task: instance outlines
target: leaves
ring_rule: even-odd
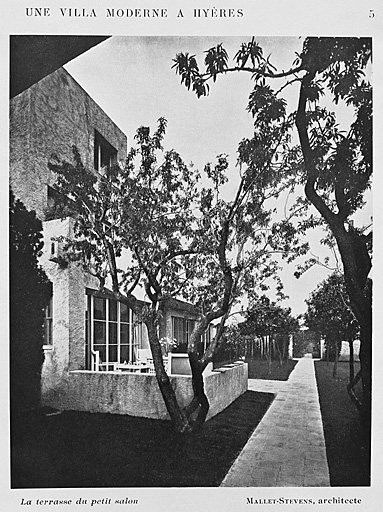
[[[246,312],[246,320],[241,326],[241,331],[251,333],[256,336],[261,336],[281,334],[288,334],[294,332],[299,328],[298,321],[291,314],[291,308],[284,308],[273,302],[265,295],[259,296],[255,295]]]
[[[236,54],[235,53],[234,59],[239,67],[244,68],[249,59],[253,67],[262,63],[264,59],[263,58],[263,51],[261,47],[256,43],[254,37],[253,37],[251,41],[247,43],[242,43],[240,48]]]
[[[189,53],[179,53],[173,60],[174,64],[171,69],[175,68],[177,74],[181,75],[181,84],[185,84],[185,85],[189,90],[195,76],[198,75],[199,71],[198,65],[196,60],[195,55],[189,55]]]
[[[358,338],[359,332],[359,327],[352,312],[343,276],[337,273],[333,273],[328,278],[321,282],[306,301],[307,305],[307,310],[304,316],[306,325],[311,329],[319,333],[327,339],[335,339],[339,341],[352,341]]]
[[[226,70],[228,66],[227,63],[228,57],[227,53],[222,44],[220,44],[215,47],[213,47],[206,51],[205,64],[207,72],[212,76],[215,83],[217,74],[222,73]]]
[[[282,98],[277,98],[270,86],[256,85],[250,95],[247,109],[255,119],[255,123],[270,123],[278,120],[285,116],[287,102]]]

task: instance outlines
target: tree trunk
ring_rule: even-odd
[[[339,356],[339,342],[336,340],[334,340],[335,352],[335,357],[333,369],[333,378],[336,378],[337,376],[337,372]]]
[[[193,423],[193,430],[200,429],[204,423],[209,410],[210,405],[204,390],[203,371],[203,367],[199,361],[197,353],[189,354],[189,361],[191,366],[192,374],[192,380],[194,395],[195,398],[198,402],[199,407],[196,419]]]
[[[371,341],[372,337],[371,326],[366,321],[366,325],[360,327],[360,354],[359,354],[361,369],[361,374],[363,393],[363,400],[362,413],[364,422],[369,426],[371,423],[371,396],[372,358]]]
[[[189,361],[192,373],[192,381],[194,396],[192,400],[184,410],[189,420],[193,431],[201,428],[205,421],[210,407],[209,402],[204,390],[203,372],[207,365],[211,360],[216,350],[219,346],[226,319],[225,315],[221,316],[221,321],[214,338],[209,346],[200,359],[198,356],[197,348],[200,337],[208,327],[210,322],[210,317],[207,315],[199,320],[190,336],[188,344],[188,353]],[[198,408],[197,417],[192,420],[191,418]]]
[[[354,379],[354,355],[353,340],[352,340],[350,341],[349,342],[349,378],[350,384]]]
[[[271,374],[271,364],[272,362],[271,337],[269,336],[266,337],[268,344],[268,373]]]
[[[154,320],[155,313],[153,312],[145,321],[148,331],[149,342],[153,358],[155,369],[157,382],[173,425],[176,432],[183,433],[187,433],[191,431],[191,426],[187,416],[184,411],[180,408],[173,388],[164,367],[162,353]]]
[[[348,233],[346,242],[338,243],[338,247],[342,244],[342,249],[341,254],[344,267],[344,272],[346,284],[352,310],[360,326],[360,356],[361,374],[363,394],[363,404],[362,413],[365,421],[370,423],[371,419],[371,390],[372,352],[372,283],[367,277],[371,264],[366,248],[362,242],[355,237],[352,233]],[[349,247],[354,239],[353,250]],[[352,257],[352,261],[350,264],[350,251]]]
[[[360,354],[361,374],[363,390],[363,413],[366,421],[370,422],[371,410],[371,363],[372,341],[372,295],[369,285],[368,275],[371,268],[371,260],[364,236],[357,233],[350,224],[347,231],[345,227],[345,222],[347,218],[347,209],[342,202],[346,197],[345,193],[338,188],[336,198],[339,213],[334,213],[319,194],[316,189],[319,173],[315,156],[310,143],[307,126],[306,108],[307,98],[307,91],[311,86],[311,82],[315,78],[316,70],[314,69],[306,74],[301,83],[297,114],[295,120],[305,164],[307,175],[305,187],[305,193],[307,198],[319,212],[329,227],[336,240],[341,257],[347,290],[352,310],[360,326]],[[333,186],[337,186],[336,180]]]

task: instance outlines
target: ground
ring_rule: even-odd
[[[273,400],[273,395],[248,391],[226,409],[205,424],[202,431],[187,437],[176,435],[171,429],[170,422],[116,415],[83,413],[71,411],[49,416],[46,410],[25,411],[12,422],[12,488],[95,487],[205,487],[218,486]],[[370,484],[369,440],[361,425],[358,412],[347,395],[348,363],[339,363],[338,378],[332,379],[332,363],[328,367],[326,362],[316,362],[315,367],[322,414],[330,476],[331,486],[366,486]],[[272,364],[270,374],[268,361],[249,361],[249,377],[286,380],[297,361],[289,361],[287,365]]]
[[[284,381],[288,380],[289,375],[296,365],[297,361],[291,360],[286,361],[283,365],[280,365],[279,361],[272,361],[270,365],[269,362],[265,360],[246,360],[248,367],[248,379],[259,379],[280,380]]]
[[[205,424],[202,431],[186,437],[175,434],[171,429],[170,422],[107,414],[96,414],[77,412],[64,412],[58,415],[49,416],[37,411],[22,414],[21,420],[13,423],[12,456],[12,488],[89,487],[200,487],[219,486],[231,466],[274,398],[271,394],[248,391],[226,409]]]
[[[370,486],[370,447],[369,432],[364,431],[360,418],[359,412],[353,404],[347,393],[346,387],[349,380],[349,371],[348,362],[342,362],[338,363],[337,379],[332,378],[333,363],[328,364],[324,361],[316,361],[315,368],[325,437],[327,457],[329,466],[331,486]],[[358,365],[355,365],[355,371],[358,372]]]

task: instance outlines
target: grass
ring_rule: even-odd
[[[36,411],[24,414],[12,423],[11,466],[11,488],[116,487],[204,487],[219,486],[230,467],[273,400],[274,395],[247,391],[222,412],[207,422],[201,431],[188,436],[180,436],[172,431],[170,422],[135,417],[106,414],[95,414],[70,411],[51,416]]]
[[[210,487],[219,486],[230,467],[263,416],[273,399],[271,394],[248,391],[226,409],[205,424],[202,431],[188,436],[181,436],[174,433],[169,422],[164,421],[106,414],[93,414],[70,411],[47,417],[42,410],[25,413],[12,423],[12,488],[115,487]],[[326,444],[331,486],[370,486],[370,445],[369,432],[364,431],[358,412],[348,396],[346,389],[348,378],[348,362],[339,362],[337,379],[332,378],[332,364],[317,360],[315,367]],[[270,375],[268,361],[247,361],[249,365],[249,378],[260,378],[286,380],[297,362],[291,361],[281,367],[276,363],[272,363]]]
[[[349,397],[346,388],[348,381],[348,362],[342,362],[338,363],[337,379],[332,378],[333,363],[328,364],[323,361],[316,361],[315,369],[324,429],[327,456],[329,468],[331,486],[370,486],[370,433],[365,431],[361,422],[359,413]],[[358,371],[357,364],[354,371]]]
[[[297,360],[288,360],[281,366],[278,361],[272,361],[270,366],[268,361],[264,360],[246,360],[248,367],[248,379],[257,379],[280,380],[284,381],[288,380],[290,374],[294,368],[297,363]]]

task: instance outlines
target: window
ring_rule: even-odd
[[[209,325],[202,337],[203,349],[204,352],[211,343],[211,325]]]
[[[182,318],[178,317],[172,317],[172,335],[173,339],[176,339],[179,345],[186,345],[193,330],[195,326],[195,321]]]
[[[172,317],[172,337],[177,340],[178,345],[182,351],[186,351],[189,338],[195,327],[195,320],[190,320],[178,317]],[[197,352],[201,355],[205,352],[206,348],[210,345],[211,341],[211,326],[210,324],[205,332],[201,337],[197,345]]]
[[[44,328],[44,344],[47,345],[52,345],[53,343],[53,335],[52,337],[53,329],[53,297],[51,297],[48,304],[45,309]]]
[[[100,133],[95,130],[94,147],[94,167],[97,172],[102,173],[104,168],[109,168],[117,162],[117,151]]]
[[[139,346],[140,339],[137,335],[137,329],[134,329],[133,322],[133,312],[126,305],[111,298],[99,297],[89,294],[88,299],[87,326],[87,365],[88,369],[97,370],[114,370],[114,363],[134,362],[136,357],[136,350]]]

